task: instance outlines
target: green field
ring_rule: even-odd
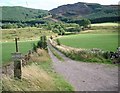
[[[2,43],[2,60],[3,62],[1,63],[7,63],[12,61],[11,54],[12,53],[16,52],[15,51],[15,43],[13,42],[8,42],[6,43]],[[38,41],[28,41],[26,42],[18,42],[19,49],[19,53],[20,52],[23,54],[27,53],[30,49],[32,49],[33,42],[34,43]]]
[[[94,48],[99,48],[104,50],[115,51],[116,51],[116,49],[118,46],[118,39],[117,34],[78,34],[80,35],[76,35],[66,36],[59,39],[62,44],[73,47],[78,48],[85,48],[89,49]]]
[[[64,36],[59,39],[61,43],[62,44],[73,47],[78,48],[84,48],[89,49],[94,48],[98,48],[108,51],[116,51],[116,49],[118,46],[118,24],[116,23],[103,23],[99,24],[92,24],[92,28],[90,30],[82,31],[81,30],[80,34],[65,36]]]
[[[1,63],[6,63],[11,62],[11,53],[15,52],[15,46],[14,39],[15,37],[19,37],[19,51],[25,54],[29,49],[32,49],[32,45],[33,43],[38,41],[42,35],[46,35],[47,37],[52,35],[56,35],[54,33],[48,30],[43,29],[43,28],[27,27],[25,28],[9,29],[3,29],[1,30],[2,34],[2,39],[0,41],[2,41],[2,60],[3,62]]]

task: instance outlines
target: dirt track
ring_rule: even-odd
[[[106,64],[91,63],[79,62],[72,60],[66,57],[60,52],[56,50],[56,51],[64,60],[64,62],[62,62],[55,57],[52,53],[49,48],[48,48],[50,56],[51,57],[53,62],[53,66],[56,72],[63,76],[67,82],[68,81],[75,89],[75,91],[117,91],[118,89],[118,67],[116,66],[114,66]],[[47,45],[51,46],[50,44]]]

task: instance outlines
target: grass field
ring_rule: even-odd
[[[118,26],[118,24],[116,23],[98,23],[100,24],[96,23],[98,24],[92,24],[92,26]]]
[[[60,38],[60,42],[65,45],[78,48],[85,48],[89,49],[94,48],[99,48],[104,50],[115,51],[116,51],[116,49],[118,46],[118,39],[116,34],[103,34],[105,35],[101,34],[90,34],[92,35],[88,34],[78,34],[80,35],[75,35],[67,36]]]
[[[15,51],[15,43],[13,42],[9,42],[5,43],[2,43],[2,59],[3,63],[2,61],[3,64],[11,61],[12,60],[11,57],[11,53],[14,53]],[[36,41],[28,41],[26,42],[18,42],[19,49],[19,53],[20,52],[23,54],[27,53],[30,49],[32,49],[33,42],[34,43],[38,42]]]
[[[100,24],[93,24],[91,30],[82,31],[80,34],[74,35],[65,36],[59,39],[61,43],[62,44],[73,47],[78,48],[85,48],[89,49],[94,48],[98,48],[109,51],[116,51],[116,49],[118,46],[118,27],[117,29],[118,24],[116,23],[104,23]]]
[[[54,33],[48,30],[46,30],[42,28],[28,27],[24,28],[12,29],[3,29],[1,30],[2,34],[2,40],[0,40],[4,42],[9,41],[7,42],[12,41],[13,41],[15,37],[19,37],[21,41],[24,40],[35,40],[40,38],[40,36],[44,35],[48,36],[55,35]]]
[[[10,29],[3,29],[1,30],[2,34],[2,39],[0,40],[2,43],[2,60],[3,62],[1,63],[7,63],[11,61],[11,53],[15,52],[15,46],[14,39],[15,37],[19,37],[20,41],[19,39],[19,51],[24,54],[27,52],[28,52],[28,50],[32,48],[32,45],[33,43],[38,41],[42,35],[50,36],[53,35],[57,35],[52,32],[48,30],[43,29],[43,28],[27,27],[26,28]]]

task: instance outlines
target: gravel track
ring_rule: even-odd
[[[75,91],[118,91],[118,68],[119,67],[108,64],[89,63],[84,62],[80,62],[72,60],[69,58],[64,56],[62,53],[55,49],[55,50],[64,60],[64,62],[61,61],[54,56],[50,50],[49,47],[50,47],[54,48],[48,43],[48,48],[49,54],[53,62],[53,66],[56,72],[63,76],[66,81],[67,81],[74,87]]]

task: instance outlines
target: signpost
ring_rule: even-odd
[[[22,62],[22,59],[21,61],[22,57],[22,54],[18,52],[18,45],[17,40],[20,38],[15,38],[16,52],[14,53],[12,53],[12,58],[14,62],[14,77],[20,79],[21,79],[22,73],[22,69],[21,71],[22,64],[21,66]]]

